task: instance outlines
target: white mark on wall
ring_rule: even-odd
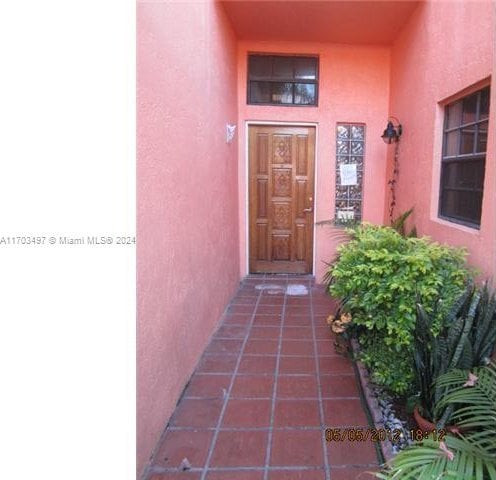
[[[232,143],[232,142],[234,138],[236,127],[236,125],[226,124],[226,143]]]

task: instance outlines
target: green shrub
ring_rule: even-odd
[[[414,379],[413,370],[411,364],[411,357],[404,352],[399,354],[394,345],[388,345],[384,342],[380,332],[368,332],[359,337],[362,350],[360,360],[369,367],[372,380],[379,385],[384,385],[392,392],[401,394],[410,392],[414,383]]]
[[[351,231],[352,240],[340,246],[338,260],[330,266],[328,274],[329,290],[332,296],[342,298],[346,310],[352,312],[354,323],[363,326],[359,339],[364,351],[363,361],[374,373],[375,379],[395,393],[407,393],[413,382],[412,359],[412,335],[416,318],[416,299],[420,297],[427,313],[432,314],[437,298],[443,299],[436,310],[433,326],[434,335],[439,331],[441,320],[452,302],[460,293],[469,277],[469,273],[465,266],[465,251],[432,242],[427,238],[405,238],[389,227],[363,225]]]

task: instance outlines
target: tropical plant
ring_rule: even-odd
[[[487,283],[479,290],[470,282],[464,291],[453,304],[447,314],[442,320],[442,325],[438,334],[434,335],[435,307],[433,315],[428,315],[422,305],[418,302],[416,321],[414,332],[414,370],[423,417],[438,423],[442,427],[447,422],[452,412],[452,407],[447,408],[441,415],[439,408],[441,400],[445,395],[445,388],[440,384],[434,385],[437,379],[442,375],[454,369],[468,369],[473,367],[487,364],[496,344],[496,303],[495,294],[490,292]]]
[[[484,365],[488,363],[494,351],[496,344],[496,292],[491,292],[487,282],[484,284],[480,293],[480,299],[476,316],[475,315],[473,326],[471,332],[471,341],[472,353],[475,365]]]
[[[431,439],[413,445],[400,452],[393,460],[388,468],[375,476],[385,480],[480,480],[496,480],[496,460],[494,455],[488,455],[486,451],[473,445],[463,438],[458,438],[448,434],[443,442]]]
[[[414,225],[411,230],[407,233],[406,230],[406,221],[410,216],[413,212],[414,208],[413,207],[400,215],[391,223],[391,227],[398,232],[401,236],[406,237],[417,237],[417,231]]]
[[[331,295],[342,300],[344,309],[353,315],[353,323],[362,327],[358,337],[363,354],[362,359],[372,372],[373,379],[394,393],[407,393],[414,385],[411,361],[404,361],[412,356],[412,333],[415,326],[416,310],[416,295],[421,294],[427,314],[435,313],[436,317],[433,328],[438,329],[447,306],[462,291],[469,274],[465,266],[465,253],[463,249],[457,249],[435,243],[426,238],[404,238],[392,228],[365,224],[348,231],[351,240],[338,248],[339,256],[336,262],[330,265],[325,280]],[[435,301],[441,294],[445,302],[434,312]]]
[[[483,450],[496,460],[496,365],[493,361],[488,366],[465,370],[455,369],[439,377],[436,383],[437,387],[446,391],[445,395],[435,407],[439,412],[450,405],[454,408],[453,418],[459,430],[465,433],[463,438],[475,447]]]
[[[450,479],[455,480],[496,480],[496,367],[494,363],[488,366],[476,368],[473,372],[455,369],[439,377],[435,385],[446,390],[447,394],[436,407],[441,410],[449,405],[455,408],[454,415],[460,426],[466,429],[464,434],[455,435],[448,433],[445,437],[438,431],[426,440],[415,444],[399,453],[381,473],[377,474],[377,478],[391,480],[395,479],[414,480]]]

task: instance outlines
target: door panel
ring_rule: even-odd
[[[315,127],[253,126],[249,130],[249,237],[250,273],[312,273],[313,253],[313,220]]]

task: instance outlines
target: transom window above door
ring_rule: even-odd
[[[290,56],[251,54],[248,57],[248,73],[247,100],[248,104],[304,106],[317,106],[318,92],[318,57],[308,56]]]

